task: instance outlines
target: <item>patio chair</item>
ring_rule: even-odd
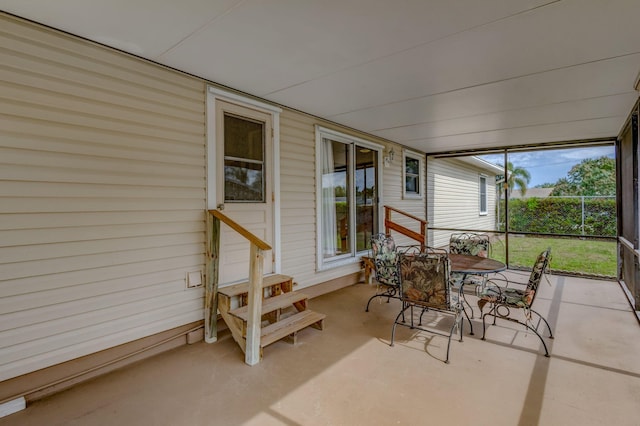
[[[453,254],[463,254],[484,257],[488,257],[491,248],[489,236],[485,234],[465,233],[455,233],[450,235],[449,252]],[[451,279],[456,288],[460,286],[464,282],[465,285],[471,285],[483,287],[486,284],[487,275],[476,275],[457,273],[451,273]]]
[[[377,283],[376,294],[368,300],[365,311],[369,312],[369,305],[372,300],[379,297],[383,298],[386,297],[388,303],[391,298],[399,299],[399,286],[400,280],[397,262],[397,250],[394,240],[392,236],[380,233],[376,234],[371,237],[371,244],[372,256],[375,269],[374,272],[374,277]]]
[[[454,233],[450,235],[449,248],[449,252],[453,254],[474,255],[472,256],[488,257],[491,248],[489,236],[487,234],[467,233]],[[484,288],[487,278],[486,274],[479,275],[459,273],[460,272],[452,272],[450,278],[453,286],[456,290],[461,288],[463,284],[469,286],[473,286],[475,294],[478,295],[478,289]],[[471,317],[474,318],[473,308],[463,296],[463,303],[467,305],[471,311]]]
[[[458,341],[462,341],[463,325],[463,313],[466,317],[466,313],[462,307],[462,298],[460,290],[456,291],[452,288],[449,277],[449,264],[448,253],[444,250],[427,248],[423,253],[399,254],[400,282],[400,296],[402,303],[402,309],[395,318],[392,330],[390,346],[394,346],[395,332],[397,324],[403,326],[445,336],[448,340],[445,363],[449,363],[449,356],[451,339],[456,330],[459,330],[460,337]],[[453,315],[453,323],[447,333],[434,327],[424,328],[422,324],[422,316],[429,311]],[[415,323],[414,308],[421,310],[417,326]],[[410,319],[408,323],[405,318],[405,313],[409,313]],[[472,324],[467,316],[471,330],[471,334],[473,334]]]
[[[541,322],[545,324],[551,340],[554,336],[548,321],[539,313],[531,308],[538,293],[538,288],[543,276],[548,270],[552,250],[548,248],[538,255],[530,275],[528,282],[524,288],[513,288],[508,285],[516,284],[525,285],[524,283],[516,283],[512,281],[500,279],[490,279],[481,293],[478,305],[482,313],[485,304],[490,304],[490,310],[482,315],[483,325],[483,333],[482,340],[485,340],[486,326],[486,317],[491,315],[494,319],[494,326],[497,318],[519,323],[535,333],[542,343],[545,351],[545,356],[549,357],[547,345],[538,330]],[[524,314],[524,320],[514,316],[515,312],[521,310]],[[533,326],[533,313],[538,317],[537,323]],[[505,281],[504,287],[496,284],[500,281]]]

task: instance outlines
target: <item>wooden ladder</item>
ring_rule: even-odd
[[[293,277],[277,274],[264,277],[262,281],[262,308],[260,342],[260,359],[262,355],[262,349],[270,344],[287,337],[295,345],[298,331],[310,326],[322,330],[324,326],[325,315],[308,309],[308,296],[302,293],[293,291]],[[218,289],[218,308],[234,339],[246,354],[247,325],[249,312],[248,300],[249,282],[243,282]]]

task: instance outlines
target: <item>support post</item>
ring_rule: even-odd
[[[205,341],[208,343],[213,343],[217,341],[217,311],[218,301],[217,297],[219,276],[219,254],[220,232],[220,220],[207,212],[207,223],[208,237],[206,253],[207,259],[205,297]]]
[[[249,365],[256,365],[260,360],[261,353],[260,340],[261,336],[262,296],[263,290],[262,286],[263,274],[264,256],[263,251],[254,244],[251,244],[250,249],[249,286],[248,299],[248,315],[246,337],[246,342],[245,363]]]

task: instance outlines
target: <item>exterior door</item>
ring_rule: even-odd
[[[271,114],[221,101],[216,101],[216,204],[225,214],[264,241],[273,246],[272,131],[272,121]],[[219,280],[222,284],[246,279],[249,274],[249,242],[222,222],[221,228]],[[273,272],[273,252],[266,252],[264,258],[264,274]]]

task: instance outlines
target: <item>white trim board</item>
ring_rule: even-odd
[[[19,398],[0,404],[0,418],[7,416],[26,409],[26,399],[23,397],[19,397]]]
[[[207,210],[216,209],[216,193],[215,176],[210,175],[216,166],[216,152],[215,137],[216,133],[215,104],[216,100],[222,100],[242,106],[260,110],[271,115],[273,134],[272,138],[273,172],[273,248],[275,255],[273,262],[273,273],[281,273],[282,262],[281,249],[281,232],[280,169],[280,115],[282,108],[251,98],[208,85],[206,102],[207,142],[206,152],[207,178]]]

